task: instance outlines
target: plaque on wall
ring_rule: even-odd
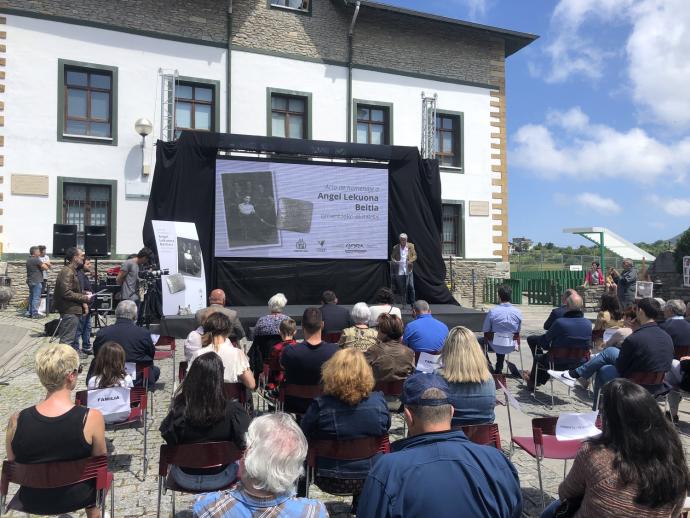
[[[490,216],[490,206],[488,201],[469,201],[469,216]]]
[[[18,195],[49,196],[49,177],[45,175],[15,174],[11,174],[11,195]]]

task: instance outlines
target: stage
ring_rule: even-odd
[[[430,304],[432,316],[442,321],[450,328],[461,325],[466,327],[475,332],[480,332],[485,316],[484,312],[477,310],[449,304]],[[168,316],[162,318],[160,325],[160,334],[181,339],[186,338],[190,331],[196,328],[195,316]],[[241,306],[231,308],[237,311],[243,327],[248,334],[248,339],[252,339],[252,330],[258,318],[268,313],[268,308],[264,306]],[[302,314],[309,305],[287,305],[284,312],[296,321],[300,326]],[[403,321],[408,324],[413,318],[410,309],[406,309],[402,311]],[[352,306],[344,305],[349,310]]]

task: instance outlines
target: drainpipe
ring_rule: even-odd
[[[352,108],[352,80],[353,58],[353,35],[356,22],[359,14],[360,6],[360,1],[356,0],[355,8],[348,34],[348,67],[347,90],[347,138],[346,142],[352,142],[352,121],[353,117]]]
[[[228,0],[227,19],[227,47],[226,70],[226,133],[231,134],[231,68],[232,44],[232,24],[233,4],[233,0]]]

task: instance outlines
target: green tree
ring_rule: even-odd
[[[682,274],[682,261],[684,256],[690,256],[690,228],[688,228],[679,238],[676,244],[675,254],[677,269],[678,272]]]
[[[550,242],[548,242],[545,244],[545,248],[548,250],[553,250],[554,248],[554,243]]]

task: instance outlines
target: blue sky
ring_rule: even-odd
[[[507,60],[507,112],[510,217],[510,237],[525,236],[538,241],[577,245],[584,243],[581,238],[561,233],[564,227],[606,226],[632,241],[651,241],[672,237],[690,226],[690,16],[687,0],[385,0],[393,5],[540,35],[539,39]]]

